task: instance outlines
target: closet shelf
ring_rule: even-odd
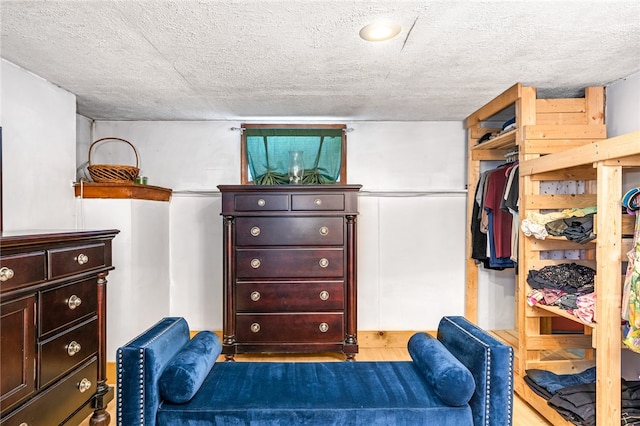
[[[172,193],[171,189],[149,185],[138,184],[134,183],[105,183],[83,182],[81,183],[74,183],[74,193],[76,197],[87,198],[127,199],[133,199],[159,201],[170,201]]]
[[[556,306],[551,306],[547,305],[537,304],[532,308],[535,308],[552,313],[552,314],[566,318],[575,322],[591,328],[596,328],[597,323],[590,323],[588,324],[583,322],[578,318],[574,315],[563,309]]]
[[[503,150],[508,150],[516,147],[516,130],[512,130],[487,141],[476,145],[471,148],[472,151],[481,150],[494,150],[498,149]]]

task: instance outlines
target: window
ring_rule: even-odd
[[[346,126],[340,124],[306,125],[290,124],[243,124],[242,129],[241,162],[241,184],[269,185],[289,183],[288,170],[290,151],[301,151],[305,170],[302,184],[317,184],[346,183]]]

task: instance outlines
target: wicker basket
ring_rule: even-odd
[[[135,147],[128,141],[124,139],[108,137],[96,140],[90,145],[88,156],[88,170],[91,177],[94,182],[123,183],[134,182],[139,173],[138,165],[139,163],[138,153]],[[133,149],[136,159],[136,166],[101,164],[91,165],[91,155],[92,149],[96,144],[106,140],[117,140],[128,144]]]

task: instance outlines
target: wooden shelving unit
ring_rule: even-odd
[[[504,161],[505,154],[517,150],[520,162],[548,154],[562,151],[606,138],[606,127],[604,123],[604,89],[600,87],[590,87],[585,89],[585,95],[581,98],[537,99],[535,87],[527,87],[517,83],[480,108],[466,119],[465,124],[468,131],[468,198],[467,202],[468,224],[473,208],[473,197],[480,174],[482,161]],[[470,320],[477,321],[478,279],[478,268],[471,256],[471,235],[467,230],[467,247],[465,315]],[[485,142],[478,143],[479,139],[488,132],[499,132],[502,121],[515,116],[516,120],[516,129]]]
[[[610,193],[617,188],[597,188],[612,178],[598,175],[608,171],[593,168],[589,148],[606,139],[606,127],[604,123],[604,89],[600,87],[588,87],[581,98],[537,99],[535,87],[526,87],[517,83],[469,116],[466,121],[468,132],[468,225],[470,224],[476,187],[484,161],[505,161],[505,154],[516,151],[519,164],[519,211],[520,219],[526,218],[526,211],[542,211],[577,207],[600,206],[602,193]],[[556,411],[551,408],[525,384],[523,378],[528,368],[539,368],[562,373],[578,372],[594,365],[602,354],[595,354],[594,348],[602,337],[602,331],[594,332],[594,326],[584,325],[580,334],[552,334],[552,317],[562,317],[577,321],[575,317],[552,307],[530,307],[525,303],[529,288],[526,282],[527,271],[563,261],[542,258],[541,252],[560,250],[584,250],[585,258],[575,262],[596,267],[596,259],[610,244],[608,220],[600,209],[596,229],[604,236],[583,246],[559,237],[542,240],[527,237],[519,230],[518,253],[518,273],[514,281],[516,300],[516,329],[494,332],[515,348],[515,391],[555,425],[570,425]],[[478,279],[478,266],[471,256],[471,233],[467,225],[466,290],[465,310],[468,320],[477,321]],[[541,182],[557,180],[585,181],[586,194],[542,194],[540,188]],[[516,129],[479,144],[479,139],[488,132],[500,131],[499,124],[514,116],[516,120]],[[618,231],[617,267],[618,281],[620,280],[620,231]],[[611,410],[603,408],[598,416],[616,419]],[[617,359],[620,359],[620,327],[617,328]],[[613,380],[618,382],[618,406],[619,408],[619,371]],[[571,166],[563,160],[570,158],[577,164]],[[599,303],[598,310],[605,309],[608,319],[610,307],[601,308]],[[614,345],[600,343],[600,347],[608,348]],[[606,351],[608,356],[615,356],[616,352]],[[608,149],[619,152],[608,143]],[[620,412],[618,407],[617,416],[619,424]],[[621,211],[618,200],[618,218]],[[618,299],[618,325],[620,312]],[[608,272],[613,269],[608,262]],[[612,395],[611,388],[606,395]]]
[[[619,425],[621,414],[621,322],[622,262],[630,246],[633,232],[629,216],[621,214],[622,183],[623,172],[626,167],[640,167],[640,131],[592,143],[565,151],[522,162],[520,166],[520,179],[538,200],[530,207],[560,209],[569,207],[566,200],[554,200],[551,195],[535,195],[535,184],[551,177],[555,180],[574,180],[574,176],[587,166],[591,172],[587,187],[595,194],[573,194],[574,203],[581,199],[587,205],[595,198],[597,211],[594,223],[598,238],[590,243],[585,249],[584,263],[596,269],[595,292],[597,297],[595,323],[585,326],[585,333],[567,340],[566,336],[544,335],[540,323],[542,318],[560,315],[578,322],[577,318],[558,309],[545,306],[526,307],[519,319],[519,352],[521,372],[529,368],[542,368],[559,373],[577,372],[587,367],[596,365],[596,408],[598,425]],[[567,349],[583,348],[585,355],[581,360],[566,359],[551,363],[542,361],[542,352],[553,347]],[[519,393],[547,418],[557,424],[557,413],[527,387],[521,383]],[[522,272],[537,268],[542,262],[537,254],[541,251],[523,252]],[[546,242],[545,250],[567,249],[566,243],[556,239]],[[522,277],[519,281],[519,290],[523,295],[529,288]],[[535,244],[530,236],[521,245],[525,250]],[[563,260],[550,261],[546,259],[545,264],[563,263]],[[574,243],[576,249],[582,246]]]

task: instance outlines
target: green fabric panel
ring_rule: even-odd
[[[257,184],[277,184],[288,183],[287,171],[289,158],[289,151],[303,151],[303,158],[306,178],[302,183],[334,183],[339,179],[342,154],[342,137],[340,129],[331,129],[334,135],[319,136],[317,132],[325,129],[247,129],[246,140],[249,171],[251,178]],[[292,131],[296,134],[275,136],[259,135],[250,135],[249,130],[254,131],[258,130],[263,133]],[[261,179],[269,171],[272,179]],[[314,131],[316,134],[307,134]]]

